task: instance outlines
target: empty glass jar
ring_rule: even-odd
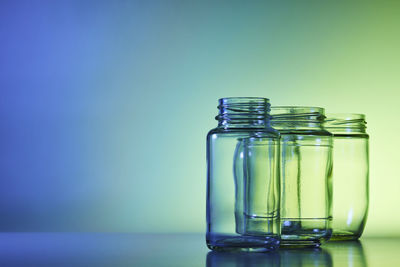
[[[369,178],[369,170],[368,143],[369,137],[366,131],[365,115],[361,114],[329,114],[326,124],[327,129],[334,134],[334,142],[333,157],[334,161],[333,170],[333,216],[332,227],[333,231],[332,240],[351,240],[358,239],[362,234],[366,221],[368,210],[369,188],[368,190]]]
[[[207,134],[207,226],[206,241],[209,248],[214,250],[231,251],[267,251],[277,249],[279,245],[279,205],[280,197],[279,184],[279,133],[270,127],[269,114],[270,107],[269,100],[264,98],[243,97],[245,98],[224,98],[219,100],[218,126]]]
[[[323,128],[324,118],[324,109],[315,107],[272,107],[271,112],[272,117],[271,125],[281,133],[281,213],[281,246],[318,246],[324,241],[328,240],[331,235],[331,203],[332,191],[331,180],[332,160],[331,156],[332,150],[332,134]]]

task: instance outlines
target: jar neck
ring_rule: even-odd
[[[344,114],[328,114],[325,125],[325,128],[329,131],[334,134],[347,134],[349,133],[354,134],[358,134],[358,133],[362,134],[366,133],[366,123],[364,114],[348,114],[342,113]]]
[[[298,107],[294,106],[282,107],[279,106],[271,108],[271,126],[278,130],[322,130],[325,117],[323,108],[315,107]]]
[[[270,122],[269,117],[270,106],[269,99],[264,98],[252,97],[237,97],[233,98],[225,98],[219,99],[219,114],[215,118],[218,122],[218,128],[265,128],[270,126]]]

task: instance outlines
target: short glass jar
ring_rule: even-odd
[[[269,115],[270,107],[269,100],[265,98],[245,97],[241,98],[224,98],[219,100],[218,126],[207,134],[207,228],[206,239],[207,245],[211,250],[226,251],[268,251],[278,249],[280,240],[279,233],[279,205],[280,197],[279,184],[279,133],[270,127]]]
[[[367,219],[369,200],[369,137],[366,131],[366,126],[365,115],[361,114],[328,114],[326,121],[326,129],[334,134],[333,161],[334,161],[333,170],[333,217],[332,226],[333,232],[331,240],[356,240],[361,236]]]
[[[281,153],[281,207],[280,211],[281,219],[281,246],[320,246],[321,242],[327,241],[331,235],[331,210],[332,188],[331,184],[332,156],[332,134],[323,128],[324,118],[324,109],[316,107],[303,107],[290,106],[286,107],[271,107],[271,126],[281,133],[280,149]]]

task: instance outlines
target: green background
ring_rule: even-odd
[[[327,112],[366,113],[370,137],[370,208],[365,235],[400,235],[400,211],[399,146],[397,141],[400,115],[400,4],[395,1],[197,1],[115,1],[90,3],[83,1],[29,3],[2,2],[3,64],[0,76],[3,86],[1,111],[6,131],[1,152],[3,181],[0,191],[2,197],[0,229],[11,231],[111,231],[148,232],[205,232],[206,170],[205,139],[207,131],[216,126],[217,98],[243,96],[257,96],[270,98],[272,105],[324,106]]]

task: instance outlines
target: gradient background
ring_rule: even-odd
[[[370,211],[365,235],[400,235],[400,175],[398,134],[400,130],[400,4],[393,1],[366,2],[340,1],[217,1],[210,3],[199,1],[1,1],[0,10],[0,231],[110,231],[133,232],[205,232],[205,194],[206,186],[205,137],[208,130],[216,126],[217,98],[231,96],[261,96],[270,98],[273,105],[310,105],[326,107],[327,112],[366,113],[370,138]]]

